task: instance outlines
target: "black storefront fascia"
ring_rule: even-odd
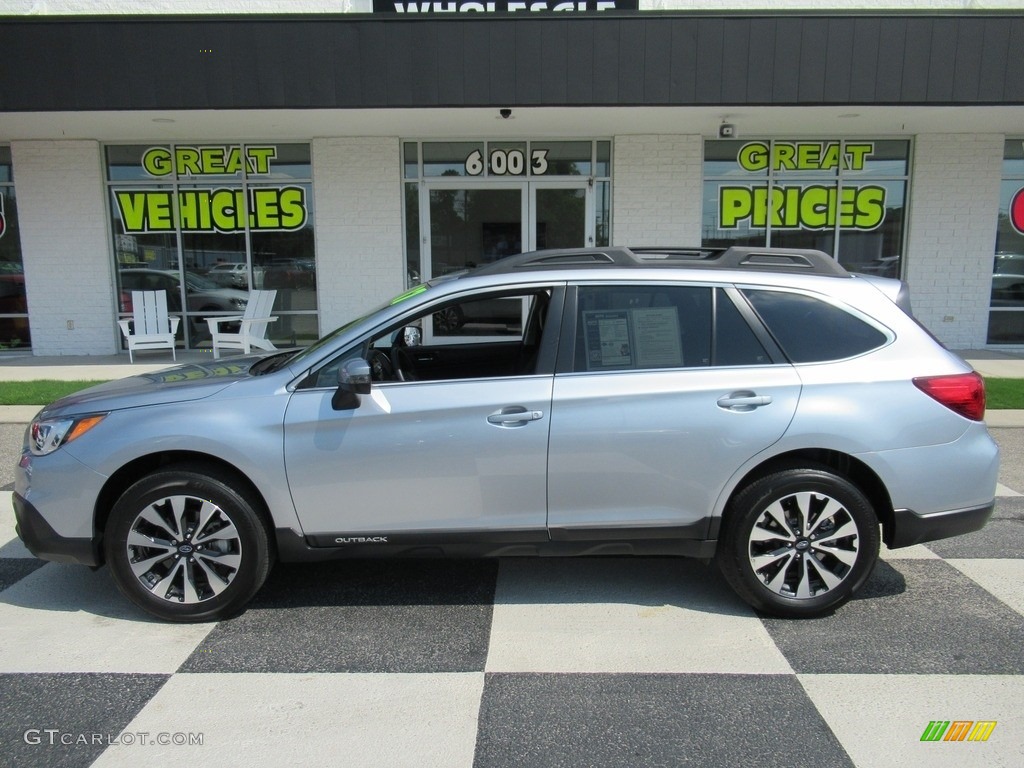
[[[1013,105],[1024,104],[1024,15],[1001,13],[941,14],[713,14],[647,13],[572,16],[475,15],[414,18],[343,14],[327,16],[0,18],[0,50],[4,51],[0,81],[0,112],[232,109],[382,109],[391,108],[632,106]]]

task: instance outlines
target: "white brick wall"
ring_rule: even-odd
[[[702,137],[697,135],[629,135],[615,137],[614,155],[612,211],[612,244],[632,246],[700,245],[702,193]]]
[[[951,135],[929,134],[916,136],[909,217],[907,272],[915,314],[937,336],[952,349],[985,347],[1004,140],[1001,135]]]
[[[34,355],[91,355],[116,353],[117,332],[113,300],[114,292],[100,145],[92,141],[16,141],[11,144],[33,350]],[[70,320],[75,329],[67,329]]]
[[[317,138],[312,143],[316,239],[321,332],[325,333],[405,288],[400,147],[398,138]]]

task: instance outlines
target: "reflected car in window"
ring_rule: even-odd
[[[248,276],[247,265],[244,263],[218,263],[209,269],[205,277],[212,282],[220,286],[242,289],[248,289]]]
[[[197,313],[206,312],[236,312],[244,310],[248,302],[248,292],[224,287],[193,272],[186,272],[184,282],[188,311]],[[169,311],[180,312],[182,307],[181,296],[182,279],[178,271],[137,268],[120,271],[121,295],[121,312],[131,312],[131,290],[163,290],[167,292]]]
[[[1024,306],[1024,254],[1001,252],[995,254],[991,298],[992,306]]]

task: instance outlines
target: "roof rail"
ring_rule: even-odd
[[[733,246],[729,248],[707,247],[645,247],[632,248],[620,247],[575,249],[541,250],[510,256],[467,273],[476,275],[510,273],[522,270],[615,268],[681,268],[749,270],[779,272],[799,272],[836,277],[850,277],[849,273],[832,257],[821,251],[809,249],[765,248]]]

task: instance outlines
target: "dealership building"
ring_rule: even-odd
[[[900,277],[910,283],[916,316],[950,348],[1020,349],[1024,342],[1024,8],[1020,2],[833,2],[689,2],[666,0],[415,2],[297,0],[143,3],[126,0],[0,1],[0,357],[18,352],[39,355],[108,355],[124,347],[117,320],[128,315],[132,289],[167,289],[172,312],[181,316],[179,347],[209,348],[206,317],[237,314],[251,289],[278,290],[270,336],[280,346],[305,344],[412,284],[534,248],[590,246],[786,246],[826,250],[851,271]]]

